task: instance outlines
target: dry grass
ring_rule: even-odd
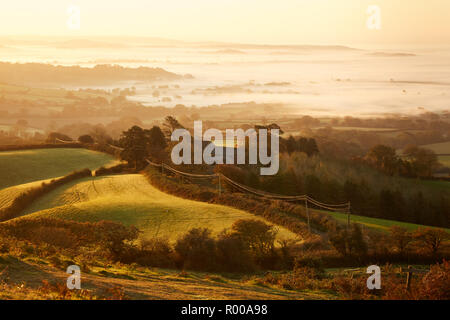
[[[177,271],[159,269],[137,268],[121,265],[112,265],[108,267],[95,267],[87,273],[82,271],[81,280],[81,286],[84,292],[74,293],[68,297],[66,292],[63,298],[76,299],[115,299],[115,292],[121,291],[120,298],[131,299],[192,299],[197,300],[220,299],[313,299],[328,299],[333,297],[320,291],[311,291],[305,292],[291,291],[269,286],[262,286],[246,281],[246,278],[227,278],[212,274],[192,272],[181,274]],[[0,299],[63,299],[57,289],[65,285],[68,275],[63,271],[50,266],[44,260],[39,263],[31,261],[26,261],[11,257],[0,257],[0,271],[8,266],[9,273],[0,280]],[[50,286],[41,284],[43,280],[54,285]],[[52,287],[55,291],[49,291]],[[222,281],[217,281],[218,277]]]

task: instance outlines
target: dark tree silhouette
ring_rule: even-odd
[[[169,138],[174,130],[179,129],[184,129],[184,127],[179,123],[177,119],[171,116],[167,116],[164,121],[163,126],[163,131],[166,137]]]
[[[125,149],[120,153],[121,158],[127,161],[134,164],[134,168],[137,169],[138,167],[143,165],[148,154],[148,149],[150,142],[149,136],[147,131],[137,126],[134,126],[128,130],[123,132],[121,137],[118,143]]]
[[[148,130],[147,132],[149,140],[148,151],[150,158],[159,162],[164,161],[166,156],[165,149],[167,147],[167,143],[164,134],[161,129],[157,126],[155,126]]]
[[[89,135],[81,135],[78,139],[79,142],[83,143],[90,144],[94,143],[94,139]]]

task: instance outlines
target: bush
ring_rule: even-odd
[[[0,224],[0,237],[2,241],[12,238],[43,246],[49,245],[58,252],[62,249],[67,249],[72,255],[76,253],[82,253],[83,247],[98,248],[105,257],[115,261],[124,259],[129,256],[132,246],[129,242],[137,238],[138,232],[135,227],[127,227],[122,224],[108,221],[102,221],[93,223],[87,222],[80,222],[51,218],[26,218],[14,220]]]
[[[240,219],[233,223],[231,229],[235,236],[239,238],[251,252],[254,258],[256,263],[264,267],[274,267],[277,259],[274,248],[274,241],[276,236],[276,232],[273,228],[273,226],[267,224],[262,221],[253,219]]]
[[[166,268],[171,268],[175,266],[173,254],[173,250],[167,238],[153,238],[149,239],[141,240],[139,247],[140,252],[138,258],[137,256],[136,262],[142,265],[146,266]]]
[[[432,256],[437,257],[440,250],[446,241],[450,239],[450,234],[446,232],[446,231],[442,229],[424,228],[419,228],[414,234],[414,238],[418,240],[423,243],[424,247]]]
[[[125,172],[128,168],[127,164],[124,164],[122,163],[111,167],[105,168],[106,167],[101,167],[95,171],[95,176],[100,176],[113,174],[117,174]]]
[[[256,267],[253,261],[253,258],[249,249],[245,242],[238,236],[234,233],[224,231],[218,235],[216,244],[217,250],[217,261],[219,265],[223,271],[234,272],[249,272],[255,270]]]
[[[94,143],[94,139],[89,135],[81,135],[78,139],[79,142],[86,144],[92,144]]]
[[[362,257],[366,255],[368,250],[367,245],[363,237],[361,229],[359,225],[355,223],[352,223],[350,231],[346,228],[342,227],[338,227],[334,232],[330,232],[329,238],[330,242],[335,249],[343,256],[357,256]]]
[[[183,267],[184,268],[195,270],[201,270],[210,271],[216,269],[216,245],[215,241],[211,236],[211,230],[204,228],[193,228],[176,242],[175,249],[179,256]]]

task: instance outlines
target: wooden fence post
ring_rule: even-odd
[[[414,273],[421,274],[425,274],[429,272],[429,270],[415,269],[410,266],[410,265],[406,268],[400,268],[400,273],[405,273],[407,274],[406,283],[405,288],[406,286],[406,290],[410,290],[412,279],[413,272]]]
[[[218,175],[218,185],[219,197],[221,194],[221,177],[219,173]]]
[[[411,270],[411,266],[408,266],[408,269],[406,281],[406,290],[408,290],[409,292],[411,282],[411,278],[412,274]]]

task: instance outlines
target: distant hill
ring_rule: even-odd
[[[71,85],[78,85],[114,83],[120,81],[144,81],[167,80],[178,79],[183,76],[167,71],[161,68],[152,68],[146,67],[132,68],[128,68],[116,65],[97,65],[92,68],[87,68],[76,66],[55,66],[48,64],[33,63],[17,64],[0,62],[0,82],[23,85],[42,84]]]
[[[386,52],[374,52],[368,54],[372,56],[383,57],[412,57],[417,55],[411,53],[393,52],[394,53]]]

